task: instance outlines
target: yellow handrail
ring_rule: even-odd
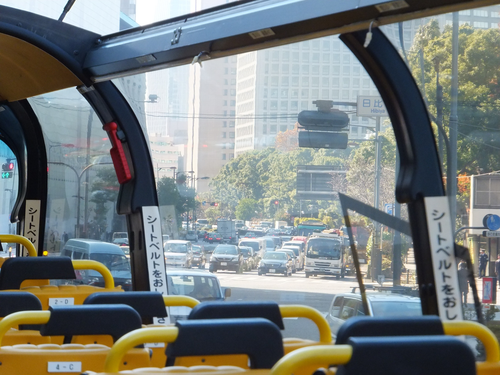
[[[166,295],[168,296],[163,296],[163,298],[165,306],[186,306],[192,308],[193,308],[200,303],[197,299],[187,296],[180,296]]]
[[[23,245],[27,250],[30,257],[35,257],[37,256],[37,252],[33,244],[30,240],[25,237],[19,235],[7,234],[1,234],[0,237],[0,241],[3,243],[17,243]]]
[[[19,312],[13,313],[7,316],[0,321],[0,347],[4,336],[9,329],[14,327],[20,324],[45,324],[49,321],[50,315],[50,311],[23,311]]]
[[[127,351],[138,345],[146,343],[166,342],[167,343],[175,341],[178,335],[178,328],[174,327],[156,327],[152,328],[143,328],[129,332],[116,341],[106,357],[104,368],[104,373],[117,373],[119,370],[119,366],[123,357]]]
[[[281,305],[279,306],[282,317],[285,318],[294,317],[307,318],[311,320],[315,323],[319,330],[320,339],[319,342],[329,344],[332,342],[331,330],[329,325],[325,318],[321,314],[318,310],[308,306],[298,305]]]
[[[442,323],[445,335],[455,335],[453,336],[468,335],[473,336],[479,339],[484,345],[486,353],[486,362],[493,362],[498,363],[500,360],[500,352],[499,343],[495,335],[485,326],[473,321],[447,321]]]
[[[109,269],[101,263],[93,260],[73,260],[72,262],[75,270],[83,270],[87,269],[94,270],[100,273],[103,277],[106,289],[114,289],[115,287],[114,280],[112,275]]]
[[[301,368],[308,366],[317,366],[317,368],[327,368],[333,365],[342,365],[348,363],[352,355],[352,347],[349,345],[319,345],[317,346],[313,346],[301,348],[293,351],[281,358],[273,367],[270,372],[270,375],[286,375],[296,373]]]

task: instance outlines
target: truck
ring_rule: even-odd
[[[305,277],[324,275],[334,276],[338,279],[345,276],[346,272],[346,256],[343,238],[336,234],[314,233],[308,238],[306,245],[305,262]]]
[[[235,221],[231,220],[224,219],[221,219],[217,220],[217,231],[222,237],[224,242],[233,244],[237,244],[238,239],[236,229]]]
[[[283,228],[289,224],[285,221],[275,221],[275,229],[279,229]]]

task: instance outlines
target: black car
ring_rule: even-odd
[[[258,275],[263,275],[268,273],[275,274],[284,274],[285,277],[292,275],[292,260],[285,252],[275,251],[271,251],[265,253],[262,259],[259,264],[258,271]]]
[[[201,269],[204,269],[206,264],[206,253],[203,245],[192,245],[193,258],[192,259],[192,266],[197,266]]]
[[[213,252],[211,256],[210,261],[209,272],[216,272],[219,270],[225,270],[236,271],[236,273],[242,273],[244,269],[244,259],[242,254],[238,247],[234,245],[227,245],[218,245]]]
[[[208,233],[206,240],[207,241],[211,244],[215,242],[221,243],[223,240],[223,238],[221,234],[214,232],[210,232],[212,233]]]

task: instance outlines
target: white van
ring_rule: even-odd
[[[116,285],[120,285],[126,291],[132,290],[132,279],[130,263],[123,250],[117,245],[97,240],[87,239],[71,239],[66,242],[60,254],[60,255],[69,257],[73,260],[95,260],[105,265],[110,271],[114,279]],[[77,280],[84,284],[104,287],[104,281],[102,275],[96,271],[89,270],[87,271],[79,271],[77,275]]]
[[[260,238],[242,238],[239,243],[238,246],[248,246],[253,248],[259,259],[260,260],[263,256],[266,250],[266,242],[264,239]]]

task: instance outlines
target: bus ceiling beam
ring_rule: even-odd
[[[243,52],[296,42],[328,35],[367,29],[370,23],[376,19],[378,25],[388,24],[435,14],[463,9],[471,6],[468,0],[450,0],[436,4],[431,0],[407,0],[403,2],[388,2],[377,0],[364,0],[357,2],[322,0],[267,0],[265,1],[240,1],[194,13],[104,36],[98,39],[94,47],[89,50],[85,58],[83,68],[92,81],[97,82],[133,74],[186,64],[211,58],[217,58]],[[484,6],[494,3],[494,0],[481,0],[473,3],[475,7]]]

